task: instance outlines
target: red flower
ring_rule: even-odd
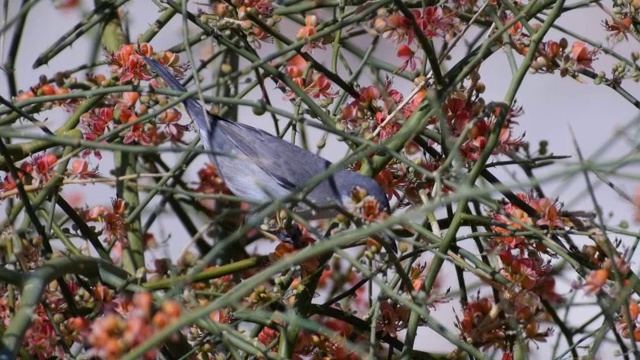
[[[84,218],[89,222],[103,222],[103,228],[102,233],[105,237],[105,241],[109,244],[116,242],[127,244],[127,231],[129,225],[123,217],[125,210],[125,202],[121,199],[112,199],[112,210],[108,210],[106,207],[101,205],[84,212]]]
[[[587,294],[597,294],[601,292],[606,284],[609,276],[609,271],[605,269],[598,269],[590,272],[585,279],[586,281],[583,288]]]
[[[450,14],[445,15],[443,10],[441,7],[433,6],[425,7],[422,12],[415,10],[411,11],[419,27],[427,38],[432,38],[446,34],[453,24],[454,17]],[[414,37],[410,34],[408,40],[409,45],[412,41]]]
[[[592,66],[592,62],[596,59],[596,55],[598,54],[598,50],[589,50],[584,42],[576,41],[573,45],[571,51],[571,58],[575,64],[575,69],[589,69],[593,70]]]
[[[11,174],[7,174],[1,182],[0,180],[0,193],[10,191],[16,188],[17,186]]]
[[[338,95],[331,91],[331,83],[325,75],[315,72],[311,72],[311,75],[304,79],[301,76],[292,78],[293,82],[299,87],[303,89],[304,92],[313,98],[317,99],[322,98],[332,98]],[[298,96],[291,90],[288,90],[285,94],[284,99],[289,100],[294,99]],[[298,70],[295,68],[288,67],[288,71],[297,75]]]
[[[198,171],[198,176],[200,180],[200,184],[194,191],[203,193],[208,194],[231,194],[230,190],[225,186],[223,179],[219,175],[216,168],[211,164],[207,164],[205,167]]]
[[[98,174],[97,167],[89,171],[89,165],[87,161],[79,159],[72,161],[71,170],[66,173],[71,178],[82,179],[86,179],[96,177]]]
[[[390,137],[397,133],[401,129],[401,125],[393,118],[382,127],[379,133],[379,139],[385,139]],[[383,112],[377,112],[375,116],[375,122],[377,126],[382,126],[387,117]]]
[[[387,214],[386,211],[382,211],[380,204],[377,199],[367,194],[366,190],[356,185],[351,191],[351,203],[346,205],[350,208],[349,210],[354,214],[358,214],[359,217],[369,222],[373,222],[387,218],[391,214]]]
[[[381,302],[380,307],[380,317],[376,326],[377,330],[381,330],[384,334],[388,334],[389,336],[396,337],[398,331],[403,329],[406,327],[409,315],[409,311],[403,306],[394,306],[387,300]]]
[[[422,100],[426,97],[427,93],[427,89],[420,89],[416,94],[402,109],[401,112],[402,114],[405,118],[409,118],[422,102]]]
[[[387,16],[382,16],[378,17],[374,20],[372,25],[374,30],[380,34],[385,38],[389,38],[398,42],[403,41],[411,34],[412,34],[410,28],[411,24],[409,19],[399,13],[395,12],[390,14]]]
[[[539,250],[545,250],[544,245],[534,240],[532,241],[523,236],[515,236],[511,235],[513,229],[520,230],[525,229],[525,226],[544,226],[553,229],[564,228],[564,219],[559,216],[561,205],[551,199],[545,198],[538,199],[531,194],[520,193],[515,195],[528,204],[536,211],[537,215],[536,219],[532,219],[528,214],[518,207],[512,204],[505,205],[501,211],[494,214],[494,221],[505,225],[492,227],[494,232],[505,235],[501,235],[494,237],[495,245],[505,249],[520,249],[521,251],[533,248]]]
[[[258,340],[264,345],[269,345],[274,341],[279,338],[279,334],[277,330],[268,327],[264,327],[260,333],[258,335]]]
[[[63,9],[66,10],[70,10],[76,8],[78,8],[81,2],[80,0],[57,0],[55,3],[57,8]]]
[[[184,133],[188,130],[188,126],[183,124],[179,124],[181,117],[181,112],[174,108],[167,110],[158,116],[157,120],[160,124],[164,124],[162,131],[163,135],[170,140],[172,144],[182,143],[182,139],[184,135]]]
[[[121,134],[122,137],[124,137],[123,142],[125,144],[129,144],[134,142],[141,145],[148,145],[152,144],[152,138],[151,133],[142,123],[137,123],[130,127]],[[136,118],[138,117],[132,116],[132,118]]]
[[[95,141],[104,134],[113,120],[113,108],[105,107],[103,108],[95,109],[91,112],[82,115],[80,121],[80,126],[83,131],[84,139],[90,141]],[[101,154],[99,150],[92,149],[88,149],[83,152],[82,157],[87,157],[93,153],[98,159],[101,159]]]
[[[316,34],[317,32],[316,27],[318,23],[318,18],[314,15],[309,15],[305,17],[305,26],[301,28],[298,32],[296,36],[296,39],[300,40],[302,39],[306,39]]]
[[[306,69],[307,67],[307,62],[300,54],[296,55],[288,61],[284,71],[289,77],[294,78],[301,77]]]
[[[27,172],[33,177],[33,185],[41,185],[45,183],[50,180],[54,170],[53,168],[57,161],[57,155],[46,153],[41,155],[37,155],[33,157],[33,161],[29,164],[28,164],[22,169],[31,169]]]
[[[165,301],[157,312],[153,313],[153,302],[150,293],[141,292],[135,294],[131,300],[118,299],[119,305],[116,312],[112,312],[96,320],[91,327],[91,331],[87,338],[88,343],[93,347],[88,356],[109,359],[122,357],[127,351],[145,342],[160,330],[176,320],[180,316],[181,306],[176,302],[172,300]],[[158,349],[152,349],[144,354],[143,359],[155,359]]]
[[[111,55],[109,62],[111,72],[115,73],[120,78],[119,82],[122,84],[129,82],[137,83],[141,80],[149,80],[152,78],[151,74],[141,56],[137,54],[135,46],[131,44],[124,44],[120,47],[119,51]],[[150,45],[145,43],[140,45],[140,50],[145,56],[149,56],[154,52]]]
[[[324,75],[319,73],[314,73],[312,77],[312,82],[305,90],[306,93],[314,98],[322,98],[320,97],[328,98],[332,98],[338,95],[331,91],[331,83],[328,78]]]
[[[296,35],[297,40],[307,39],[307,43],[301,50],[305,52],[311,52],[314,48],[318,48],[323,49],[324,47],[322,40],[318,40],[312,41],[308,39],[316,34],[317,32],[316,26],[318,25],[318,21],[317,16],[313,15],[307,15],[305,18],[305,26],[300,29]]]
[[[631,29],[633,24],[633,20],[629,17],[625,17],[620,19],[617,18],[613,18],[603,21],[603,25],[607,31],[612,32],[613,42],[618,41],[622,39],[628,40],[627,34]]]
[[[629,303],[628,310],[629,319],[634,329],[632,335],[630,330],[629,325],[626,314],[624,308],[620,310],[621,316],[616,321],[616,328],[621,334],[625,338],[631,338],[632,336],[635,341],[640,341],[640,329],[638,321],[638,317],[640,313],[640,307],[636,299],[629,299]]]
[[[412,71],[416,70],[418,63],[422,63],[422,59],[415,56],[415,52],[411,49],[409,45],[404,44],[400,46],[397,52],[398,57],[404,60],[403,64],[400,66],[399,71],[405,71],[408,67]]]
[[[140,93],[136,92],[124,92],[122,95],[121,101],[119,105],[121,105],[127,108],[133,108],[138,101],[140,97]]]

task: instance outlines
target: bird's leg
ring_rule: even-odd
[[[304,248],[306,244],[302,241],[302,237],[303,233],[299,226],[298,226],[290,221],[286,224],[284,231],[285,230],[294,248],[299,249]]]
[[[302,239],[303,233],[300,227],[290,221],[288,221],[283,229],[287,236],[287,240],[291,242],[296,249],[304,248],[308,244]],[[335,222],[332,222],[327,230],[324,235],[325,238],[329,238],[332,234],[333,230],[339,227],[339,223]]]
[[[302,239],[303,233],[299,226],[293,222],[292,218],[287,216],[282,223],[282,234],[285,238],[289,242],[297,249],[302,249],[305,245]]]
[[[270,221],[268,226],[260,228],[260,231],[264,236],[275,241],[280,241],[291,244],[297,249],[303,248],[307,244],[302,240],[303,236],[303,233],[299,226],[293,222],[291,218],[282,213],[276,213],[275,220]]]
[[[336,221],[332,221],[329,226],[324,235],[325,238],[330,238],[332,234],[333,230],[334,230],[340,226],[341,225],[337,222]]]
[[[260,232],[266,237],[270,239],[275,241],[279,241],[291,244],[297,249],[303,248],[305,245],[302,240],[302,232],[298,226],[291,224],[291,226],[285,227],[280,227],[276,229],[264,230],[260,229]]]

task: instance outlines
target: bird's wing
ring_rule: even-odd
[[[298,189],[305,185],[310,179],[328,168],[332,164],[323,158],[298,147],[266,132],[240,123],[234,122],[215,116],[211,116],[205,112],[199,102],[191,98],[185,98],[183,102],[188,114],[196,124],[199,130],[204,147],[208,150],[216,149],[216,145],[210,143],[214,138],[213,134],[219,131],[229,139],[239,151],[274,179],[279,185],[288,190]],[[144,60],[154,72],[164,80],[172,89],[185,92],[186,88],[177,80],[169,70],[155,59],[144,57]],[[328,183],[334,193],[339,193],[331,177]]]
[[[240,151],[281,185],[288,190],[298,189],[306,184],[310,179],[328,168],[332,164],[325,159],[264,131],[241,123],[231,122],[219,117],[216,131],[220,131],[235,144]]]

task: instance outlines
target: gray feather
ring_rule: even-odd
[[[327,160],[264,131],[241,123],[234,122],[206,113],[201,105],[194,99],[188,98],[183,101],[187,113],[198,126],[203,146],[210,152],[209,156],[218,169],[226,184],[235,195],[254,201],[262,202],[284,197],[293,192],[301,190],[316,176],[326,171],[332,164]],[[391,212],[385,193],[377,182],[370,178],[348,170],[340,170],[320,183],[308,193],[306,199],[319,208],[325,208],[335,205],[344,207],[350,199],[350,194],[355,186],[364,188],[368,194],[377,199],[383,211]],[[186,88],[175,78],[167,68],[155,60],[144,57],[145,61],[172,89],[185,92]],[[308,219],[327,217],[307,208],[296,208]]]

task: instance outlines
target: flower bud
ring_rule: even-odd
[[[258,107],[253,107],[252,110],[253,114],[259,116],[263,115],[266,113],[266,109],[262,106],[256,106]]]
[[[560,46],[563,50],[567,48],[568,46],[568,40],[565,38],[561,38],[561,40],[559,42]]]
[[[223,63],[222,65],[221,63],[220,69],[223,74],[229,74],[233,71],[233,67],[231,65],[227,63]]]
[[[250,20],[245,20],[241,22],[241,28],[245,30],[250,30],[253,26],[253,22]]]

